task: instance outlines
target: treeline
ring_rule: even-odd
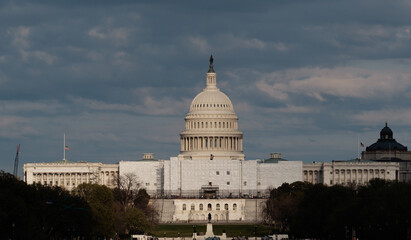
[[[156,212],[148,205],[149,197],[144,189],[140,189],[134,176],[130,176],[126,179],[119,179],[119,182],[128,182],[128,189],[118,188],[112,190],[103,185],[91,184],[82,184],[75,188],[71,193],[58,187],[49,187],[36,184],[28,185],[22,181],[17,180],[13,175],[0,171],[0,239],[70,239],[78,237],[84,239],[95,239],[127,236],[132,233],[142,233],[150,231],[156,220]]]
[[[356,187],[333,186],[329,187],[321,184],[313,185],[308,183],[298,182],[291,184],[284,184],[278,188],[272,190],[265,211],[265,216],[268,223],[273,225],[277,231],[286,232],[296,238],[337,239],[351,239],[355,237],[359,239],[410,239],[411,233],[411,184],[401,183],[376,179],[371,181],[368,185]]]

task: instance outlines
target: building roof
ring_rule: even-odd
[[[384,128],[380,131],[380,139],[378,139],[375,143],[371,145],[366,148],[366,152],[369,151],[407,151],[407,147],[397,142],[393,137],[393,132],[388,126],[387,121]]]
[[[271,163],[278,163],[280,161],[288,161],[288,160],[280,158],[271,158],[267,159],[264,159],[260,162],[263,163],[268,163],[266,164]]]

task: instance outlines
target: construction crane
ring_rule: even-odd
[[[20,146],[20,143],[17,147],[17,149],[14,165],[14,173],[13,173],[16,178],[18,177],[17,173],[18,169],[18,158]]]

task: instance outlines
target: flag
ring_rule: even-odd
[[[213,160],[214,156],[213,154],[210,154],[210,160]]]
[[[66,145],[65,148],[65,150],[69,151],[70,149],[70,147]]]
[[[361,141],[360,146],[363,147],[364,147],[364,145]]]

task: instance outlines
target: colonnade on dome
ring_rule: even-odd
[[[237,119],[223,120],[219,120],[215,119],[214,121],[201,120],[197,119],[187,119],[186,122],[186,129],[228,129],[226,130],[232,129],[236,130],[238,127]]]
[[[181,138],[181,152],[190,151],[243,151],[242,144],[242,136],[235,137],[229,136],[191,136],[185,136]]]

